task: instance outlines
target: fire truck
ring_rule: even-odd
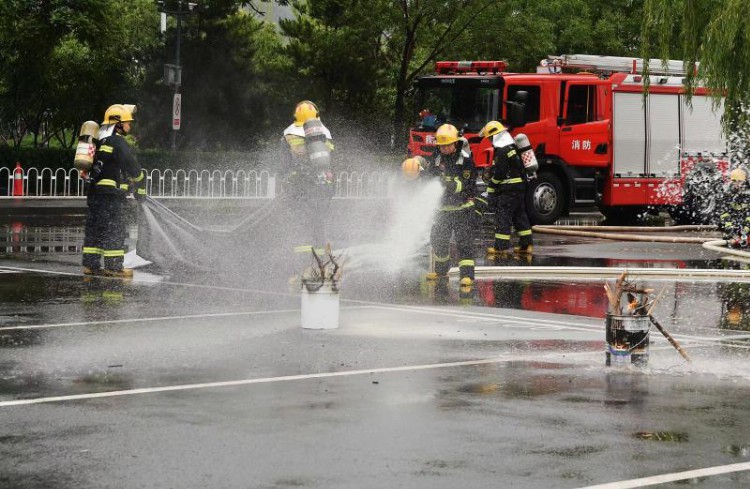
[[[435,149],[434,131],[441,123],[451,123],[460,129],[469,142],[477,167],[491,166],[493,154],[490,142],[478,137],[479,130],[490,120],[501,120],[515,135],[522,132],[529,137],[540,165],[537,177],[528,183],[527,208],[533,223],[551,224],[574,208],[596,205],[605,216],[613,220],[629,220],[649,209],[666,209],[681,223],[709,221],[717,193],[698,189],[697,184],[707,181],[712,185],[720,182],[727,167],[727,145],[722,129],[723,99],[716,100],[701,87],[688,99],[684,83],[683,62],[593,55],[550,56],[541,62],[536,73],[508,73],[504,61],[440,61],[436,63],[436,73],[416,79],[421,120],[409,132],[408,155],[431,155]],[[644,63],[648,63],[649,75],[643,75]]]

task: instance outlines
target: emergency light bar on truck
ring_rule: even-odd
[[[437,74],[469,73],[475,72],[479,74],[488,73],[496,74],[505,71],[507,68],[507,63],[503,61],[440,61],[436,63],[436,70]]]

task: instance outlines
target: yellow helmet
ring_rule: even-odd
[[[305,100],[300,102],[296,105],[294,114],[295,120],[294,124],[297,126],[301,126],[307,121],[311,119],[315,119],[319,118],[319,112],[317,107],[314,103],[310,101]]]
[[[134,121],[133,115],[137,109],[136,105],[128,104],[114,104],[107,109],[104,116],[103,125]]]
[[[743,182],[747,180],[747,175],[746,171],[740,168],[736,168],[730,172],[730,180],[733,181],[741,181]]]
[[[424,160],[421,156],[411,158],[407,159],[402,163],[401,168],[403,176],[407,180],[414,180],[419,177],[420,173],[424,168],[423,164]]]
[[[478,135],[484,138],[491,137],[502,132],[507,130],[505,126],[501,123],[497,121],[490,121],[482,128]]]
[[[443,124],[437,129],[436,134],[436,144],[439,146],[449,145],[454,143],[459,140],[459,135],[458,131],[456,127],[450,124]]]

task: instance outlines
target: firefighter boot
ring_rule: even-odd
[[[469,277],[462,277],[460,281],[460,287],[466,287],[471,288],[473,284],[473,280]]]
[[[117,270],[107,269],[104,270],[104,276],[113,278],[130,279],[133,277],[133,269],[127,268]]]
[[[533,253],[533,245],[528,245],[524,247],[520,246],[516,247],[514,247],[513,252],[519,254],[523,254],[532,255]]]
[[[513,253],[511,248],[504,248],[489,247],[487,250],[487,258],[491,260],[502,260],[511,257]]]
[[[99,275],[103,272],[102,271],[101,268],[89,267],[84,266],[83,269],[83,274],[88,276]]]

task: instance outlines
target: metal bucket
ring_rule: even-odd
[[[302,286],[301,313],[301,326],[305,329],[335,329],[339,327],[339,311],[340,307],[339,294],[338,290],[334,290],[333,286],[330,282],[326,282],[319,288],[310,290],[304,285]]]
[[[607,314],[605,319],[606,339],[606,366],[612,366],[632,364],[642,366],[648,363],[650,320],[648,316],[615,315]]]

